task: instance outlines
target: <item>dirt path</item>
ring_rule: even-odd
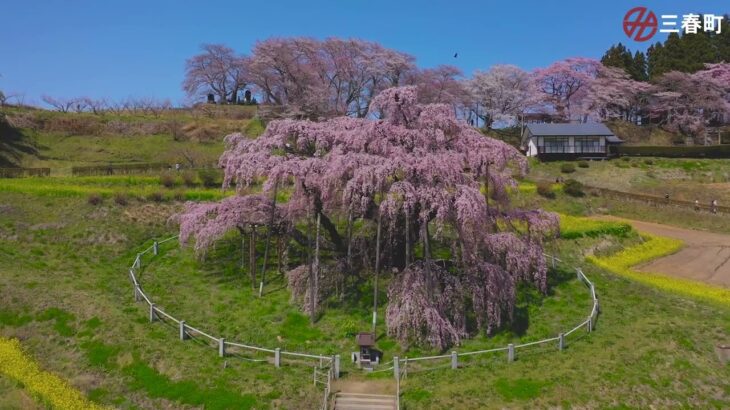
[[[675,254],[660,258],[638,267],[637,270],[642,271],[662,273],[673,276],[691,279],[725,287],[730,287],[730,235],[688,229],[642,221],[632,220],[610,216],[602,216],[601,219],[608,219],[629,222],[635,229],[652,234],[679,239],[685,243],[684,248]]]

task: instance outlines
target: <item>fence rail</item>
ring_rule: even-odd
[[[646,202],[653,205],[670,205],[692,209],[696,209],[709,211],[713,211],[713,206],[708,203],[702,203],[696,204],[692,201],[681,200],[662,197],[654,195],[634,193],[614,190],[606,188],[585,185],[585,189],[596,193],[602,196],[623,199],[627,199],[637,201]],[[730,213],[730,206],[717,205],[714,208],[717,212]]]
[[[34,177],[49,177],[51,172],[51,168],[0,168],[0,178],[11,178]]]
[[[159,245],[178,238],[173,236],[160,241],[156,241],[148,248],[137,254],[129,270],[130,278],[133,286],[135,301],[144,300],[150,307],[150,321],[160,320],[162,316],[179,325],[181,341],[191,337],[196,334],[207,338],[216,344],[221,357],[226,356],[226,347],[236,347],[270,354],[274,353],[274,365],[280,368],[282,356],[296,357],[319,360],[319,368],[314,365],[313,380],[315,387],[318,383],[324,386],[324,395],[321,408],[327,410],[331,392],[331,379],[340,377],[340,355],[328,356],[308,353],[283,351],[279,348],[273,349],[250,345],[242,343],[227,341],[222,337],[216,337],[188,324],[183,320],[177,319],[157,306],[144,292],[137,276],[142,269],[142,257],[151,252],[154,256],[160,253]],[[592,305],[589,317],[570,330],[557,336],[536,341],[528,342],[516,345],[511,343],[506,346],[467,352],[460,352],[453,351],[449,354],[415,357],[393,358],[391,366],[381,371],[393,371],[396,378],[397,388],[397,408],[400,408],[400,381],[407,373],[408,363],[423,361],[450,359],[450,366],[453,370],[459,368],[459,357],[473,356],[506,351],[508,363],[514,361],[516,356],[516,350],[544,344],[557,342],[557,348],[562,351],[565,347],[565,338],[582,328],[586,328],[587,332],[591,332],[600,311],[599,301],[596,293],[594,284],[590,281],[580,268],[576,268],[577,279],[581,281],[589,288]],[[553,264],[564,261],[554,256],[545,254],[544,256],[552,260]],[[447,364],[438,368],[450,367]],[[260,363],[267,360],[255,360]]]
[[[326,362],[332,377],[339,378],[339,355],[329,356],[308,353],[283,351],[279,348],[274,349],[255,346],[237,342],[228,341],[221,337],[216,337],[204,331],[190,325],[184,321],[176,318],[155,304],[152,300],[144,291],[138,278],[138,274],[142,268],[142,257],[150,252],[154,256],[159,254],[161,244],[174,240],[178,236],[173,236],[160,241],[156,241],[148,248],[137,254],[129,270],[130,277],[133,287],[135,301],[145,301],[149,307],[149,318],[151,322],[165,318],[179,325],[180,340],[184,340],[197,335],[205,337],[216,344],[221,357],[226,356],[226,347],[236,347],[274,355],[274,365],[280,368],[282,356],[295,357],[318,360],[321,368]],[[329,379],[326,387],[329,389]],[[330,394],[328,389],[326,398]]]

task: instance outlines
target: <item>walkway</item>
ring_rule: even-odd
[[[601,216],[600,219],[607,219],[628,222],[637,230],[648,233],[682,240],[686,244],[679,252],[636,267],[640,271],[662,273],[667,275],[701,281],[713,285],[730,288],[730,235],[682,228],[649,222],[621,218],[610,216]]]

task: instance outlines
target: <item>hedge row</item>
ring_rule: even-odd
[[[0,168],[0,178],[10,178],[31,177],[35,176],[42,177],[46,177],[50,176],[51,168]]]
[[[166,163],[140,163],[138,164],[121,164],[97,166],[86,166],[72,167],[72,176],[86,176],[130,174],[144,172],[158,171],[168,169],[172,166]]]
[[[659,157],[682,158],[730,158],[730,145],[694,146],[621,146],[612,146],[612,153],[622,156],[646,156]]]

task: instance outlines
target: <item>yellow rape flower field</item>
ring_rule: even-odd
[[[632,269],[632,267],[645,262],[677,252],[682,248],[683,244],[680,240],[642,233],[643,243],[628,248],[609,256],[604,257],[588,256],[588,261],[604,269],[639,282],[657,287],[663,290],[700,299],[730,307],[730,290],[691,280],[668,276],[657,273],[643,272]]]
[[[37,363],[23,351],[20,342],[16,339],[0,338],[0,373],[20,383],[31,393],[45,403],[49,404],[52,408],[65,410],[96,409],[102,409],[106,408],[91,402],[80,392],[73,387],[66,381],[54,374],[40,369]]]

